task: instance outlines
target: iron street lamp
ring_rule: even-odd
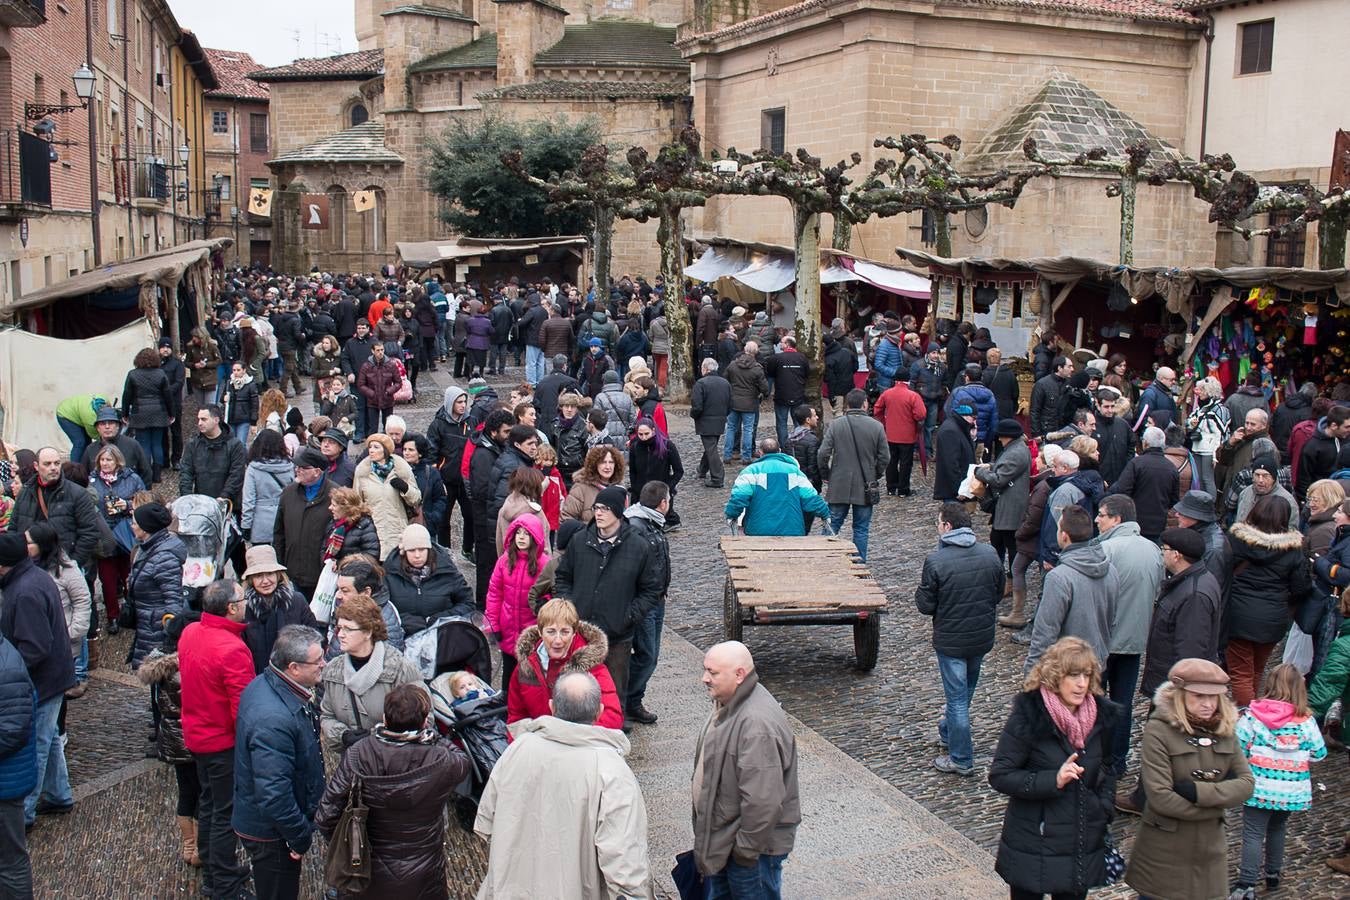
[[[50,115],[88,108],[89,102],[93,96],[96,78],[92,70],[87,65],[83,64],[71,75],[77,97],[82,101],[77,105],[25,103],[24,107],[25,117],[28,121],[40,120]]]

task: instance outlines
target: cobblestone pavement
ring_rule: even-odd
[[[1023,652],[1001,629],[994,650],[986,657],[972,712],[978,774],[970,780],[937,774],[928,763],[939,751],[934,728],[944,701],[930,642],[930,623],[914,610],[912,599],[923,557],[933,548],[936,504],[928,500],[932,483],[916,470],[913,498],[884,498],[872,521],[869,564],[892,601],[883,623],[880,663],[867,675],[854,670],[851,631],[841,627],[748,628],[746,637],[764,682],[794,716],[985,850],[995,853],[1005,803],[985,782],[985,768],[1014,693],[1019,689]],[[143,758],[148,718],[146,691],[131,682],[124,661],[130,637],[125,633],[108,640],[88,696],[70,704],[68,756],[79,802],[75,816],[42,819],[30,838],[39,897],[161,897],[193,895],[196,875],[180,863],[173,843],[174,779],[167,767]],[[694,476],[700,450],[685,412],[671,408],[667,414],[688,473],[677,500],[685,527],[671,535],[674,575],[666,625],[703,649],[721,638],[721,603],[725,569],[716,540],[726,529],[721,511],[728,491],[704,488]],[[1323,859],[1338,849],[1350,817],[1350,779],[1345,752],[1335,752],[1315,769],[1315,809],[1292,818],[1283,886],[1272,898],[1350,897],[1350,882],[1325,867]],[[483,867],[483,853],[476,840],[452,828],[447,838],[453,896],[471,897]],[[441,390],[426,384],[416,404],[400,410],[414,431],[425,427],[439,403]],[[319,897],[318,855],[309,855],[304,896]],[[1230,863],[1234,872],[1240,840],[1240,814],[1229,814]],[[1127,856],[1135,821],[1124,816],[1113,829]],[[1094,896],[1130,896],[1129,891],[1117,888]],[[738,469],[734,464],[727,476],[728,488]],[[443,369],[434,382],[448,384]],[[1136,706],[1136,728],[1145,709]],[[513,381],[496,379],[499,390]]]

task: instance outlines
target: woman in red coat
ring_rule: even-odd
[[[597,680],[602,692],[602,711],[595,724],[616,730],[622,727],[623,717],[613,680],[604,663],[608,650],[607,638],[599,628],[580,620],[574,605],[568,600],[556,598],[541,606],[537,613],[537,624],[522,632],[516,644],[517,666],[510,679],[508,691],[508,724],[519,720],[550,715],[549,703],[553,687],[560,675],[576,672],[588,672]]]

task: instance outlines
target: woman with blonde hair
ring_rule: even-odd
[[[1023,900],[1049,894],[1056,898],[1083,898],[1092,887],[1106,884],[1107,827],[1111,817],[1115,780],[1109,769],[1113,734],[1121,719],[1120,707],[1103,697],[1100,663],[1082,638],[1064,637],[1051,646],[1030,671],[1000,737],[988,775],[990,786],[1009,797],[997,853],[996,870],[1010,887],[1011,900]]]
[[[1335,521],[1335,514],[1347,497],[1341,482],[1330,479],[1319,479],[1309,486],[1306,497],[1307,510],[1309,514],[1304,543],[1305,551],[1310,559],[1314,560],[1325,554],[1331,545],[1338,526]]]
[[[366,438],[367,457],[356,466],[353,478],[353,487],[370,509],[380,541],[380,553],[375,557],[382,560],[397,548],[399,540],[411,518],[411,511],[417,508],[422,499],[415,475],[406,460],[396,454],[392,439],[387,434],[377,433]]]
[[[338,563],[348,556],[363,554],[379,560],[380,544],[370,509],[354,488],[336,487],[330,492],[329,509],[333,521],[329,528],[323,553],[323,561],[331,559]]]
[[[259,401],[256,425],[259,431],[265,428],[272,430],[280,434],[284,432],[286,426],[285,419],[288,406],[284,392],[277,388],[269,388],[262,392]]]
[[[1238,711],[1227,695],[1229,678],[1220,666],[1200,658],[1178,660],[1154,695],[1154,711],[1145,728],[1139,752],[1140,778],[1147,798],[1124,881],[1143,896],[1176,900],[1207,900],[1229,896],[1224,810],[1241,806],[1253,793],[1255,779],[1234,735]]]
[[[605,487],[624,482],[625,466],[622,454],[618,449],[610,446],[597,446],[588,451],[582,469],[576,473],[569,494],[562,507],[562,521],[577,519],[588,525],[594,516],[591,508],[598,493]]]
[[[1186,428],[1190,441],[1195,479],[1193,489],[1204,491],[1217,498],[1217,485],[1214,469],[1215,454],[1230,432],[1231,414],[1223,402],[1223,387],[1216,377],[1210,376],[1200,381],[1196,387],[1195,394],[1197,406],[1187,419]]]

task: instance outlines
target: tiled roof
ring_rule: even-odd
[[[270,99],[268,85],[251,79],[247,75],[263,68],[246,52],[204,48],[204,52],[219,84],[217,89],[204,92],[206,97],[250,100],[266,102]]]
[[[310,145],[289,151],[269,160],[269,164],[321,162],[362,162],[403,164],[403,158],[384,146],[385,129],[383,121],[370,121],[326,137]]]
[[[681,99],[689,96],[689,83],[597,81],[570,81],[546,80],[527,84],[516,85],[479,94],[479,98],[490,99],[530,100],[588,99],[603,100],[634,99],[666,100]]]
[[[396,7],[379,14],[384,17],[400,13],[407,13],[423,15],[431,17],[457,20],[476,24],[476,20],[459,12],[447,9],[410,4]]]
[[[1142,125],[1072,77],[1059,73],[1046,82],[1031,100],[1013,111],[1008,118],[975,145],[961,167],[975,169],[1026,162],[1022,148],[1026,138],[1035,138],[1041,153],[1050,158],[1071,158],[1092,148],[1105,147],[1111,159],[1123,159],[1128,145],[1145,139],[1157,155],[1178,158],[1178,151],[1152,134]]]
[[[1020,8],[1030,11],[1043,11],[1090,16],[1101,16],[1159,22],[1201,25],[1202,20],[1181,8],[1190,3],[1206,3],[1214,0],[939,0],[939,4]],[[685,46],[692,46],[702,40],[716,40],[747,32],[752,32],[775,22],[797,18],[815,9],[827,7],[832,0],[804,0],[798,3],[702,34],[691,35],[680,42]]]
[[[410,73],[455,69],[486,68],[495,68],[497,59],[497,37],[495,33],[490,33],[477,40],[425,58],[408,67]]]
[[[687,71],[689,63],[683,59],[674,44],[675,29],[643,23],[603,20],[581,25],[566,26],[562,40],[535,56],[534,62],[537,67],[589,67],[660,68]]]
[[[293,63],[283,66],[259,70],[249,74],[249,78],[258,81],[361,80],[383,73],[383,50],[379,48],[326,57],[296,59]]]

